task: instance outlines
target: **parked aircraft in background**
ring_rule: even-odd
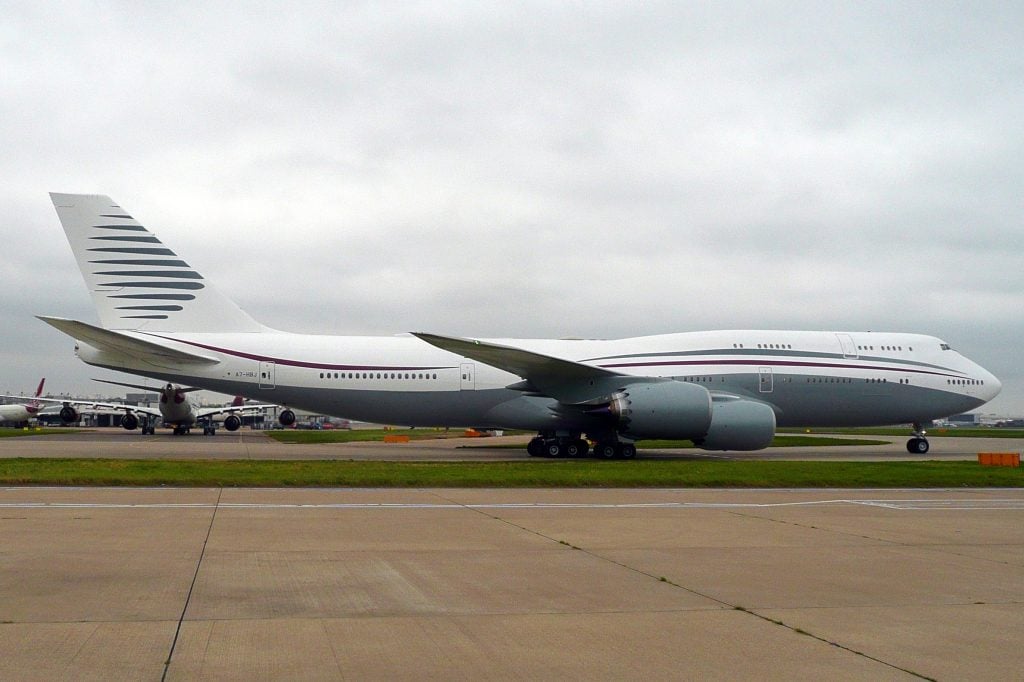
[[[0,405],[0,421],[5,422],[11,422],[20,424],[35,419],[42,406],[39,400],[46,378],[42,378],[32,399],[23,404],[14,404]],[[23,396],[2,396],[8,398],[23,398]]]
[[[226,430],[234,432],[241,427],[241,419],[239,414],[258,411],[277,406],[273,404],[245,404],[243,396],[237,396],[231,406],[213,407],[196,407],[186,397],[186,393],[202,389],[180,387],[169,383],[161,388],[96,379],[104,383],[157,392],[159,396],[158,408],[130,405],[123,403],[61,398],[38,398],[39,405],[36,409],[41,409],[41,403],[56,403],[62,405],[58,415],[66,425],[80,421],[82,412],[101,409],[123,412],[120,425],[128,431],[141,427],[142,435],[153,434],[158,423],[173,429],[174,436],[186,434],[198,424],[203,426],[204,435],[215,435],[216,429],[213,418],[219,415],[227,415],[223,423]],[[295,421],[294,412],[283,411],[278,419],[287,426]]]
[[[846,426],[909,423],[915,428],[907,450],[924,454],[929,447],[922,427],[933,419],[977,408],[1000,393],[1000,381],[936,337],[902,333],[753,330],[696,332],[611,340],[477,340],[423,333],[402,337],[306,336],[276,331],[261,325],[224,296],[169,247],[107,196],[50,194],[99,315],[100,326],[51,316],[39,318],[77,340],[77,357],[92,365],[230,394],[237,394],[349,419],[416,426],[465,426],[537,430],[527,450],[534,455],[584,455],[590,448],[583,435],[596,443],[595,453],[604,457],[634,457],[636,440],[658,438],[689,439],[703,449],[752,450],[768,446],[778,426]]]

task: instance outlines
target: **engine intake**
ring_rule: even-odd
[[[706,389],[696,384],[674,381],[629,384],[620,392],[614,396],[608,410],[618,419],[620,432],[628,437],[636,439],[664,438],[669,439],[690,439],[705,436],[712,422],[712,403],[710,394]]]
[[[70,405],[64,405],[59,412],[59,416],[63,423],[68,424],[74,423],[79,421],[80,415],[76,409]]]
[[[236,431],[240,428],[241,424],[241,419],[236,415],[233,414],[226,417],[224,421],[224,427],[227,431],[232,432]]]
[[[121,417],[121,426],[127,430],[135,430],[139,424],[139,419],[135,414],[128,412]]]
[[[278,419],[279,423],[283,426],[290,426],[295,423],[296,419],[296,415],[291,409],[285,409],[280,412]]]

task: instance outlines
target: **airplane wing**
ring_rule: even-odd
[[[36,316],[41,320],[74,338],[98,349],[122,354],[143,360],[160,359],[186,363],[213,364],[219,362],[216,358],[177,349],[152,341],[143,340],[124,333],[105,329],[79,321],[56,317]]]
[[[525,380],[525,384],[512,384],[509,388],[542,394],[568,404],[604,403],[627,383],[650,382],[662,382],[668,380],[663,378],[625,375],[606,369],[504,345],[463,338],[413,332],[414,336],[441,349],[472,359],[519,376]]]
[[[154,417],[163,418],[158,409],[154,408],[129,405],[122,403],[114,403],[77,399],[55,398],[49,398],[39,397],[35,400],[53,404],[69,405],[89,409],[108,409],[148,415]],[[0,397],[7,398],[17,396],[0,395]]]
[[[195,412],[197,419],[204,418],[221,414],[230,414],[239,413],[251,410],[256,411],[279,406],[273,404],[248,404],[244,405],[237,405],[218,407],[199,408]]]

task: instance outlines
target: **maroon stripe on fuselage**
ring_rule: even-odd
[[[401,366],[379,365],[363,365],[320,363],[287,359],[249,353],[200,343],[183,339],[162,336],[158,334],[148,333],[148,335],[155,337],[237,357],[256,361],[271,362],[282,365],[328,370],[365,371],[422,371],[454,368],[447,366]]]
[[[900,367],[860,364],[828,363],[805,361],[768,359],[756,360],[686,360],[610,363],[597,365],[606,369],[676,366],[681,367],[751,366],[770,367],[802,367],[822,369],[848,369],[872,371],[899,372],[960,378],[967,376],[962,373],[933,371]],[[364,371],[422,371],[454,368],[451,366],[408,366],[386,365],[359,365],[310,362],[249,353],[148,332],[147,335],[241,358],[259,361],[272,362],[283,365],[327,370]]]

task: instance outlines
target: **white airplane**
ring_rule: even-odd
[[[422,426],[465,426],[537,430],[527,449],[531,455],[578,456],[589,452],[588,436],[600,457],[634,457],[636,440],[659,438],[688,439],[709,450],[755,450],[768,446],[778,426],[838,426],[914,424],[907,450],[923,454],[929,447],[922,427],[932,420],[975,408],[997,396],[1002,386],[994,376],[935,337],[904,333],[747,330],[694,332],[611,340],[467,339],[423,333],[400,337],[362,337],[292,334],[264,327],[219,292],[181,257],[107,196],[50,194],[99,315],[100,326],[51,316],[39,318],[77,340],[76,355],[88,364],[361,421]]]
[[[46,378],[42,378],[32,399],[23,404],[14,404],[0,405],[0,422],[12,422],[20,424],[35,418],[42,407],[39,399],[41,395]],[[23,398],[23,396],[0,396],[6,398]]]

